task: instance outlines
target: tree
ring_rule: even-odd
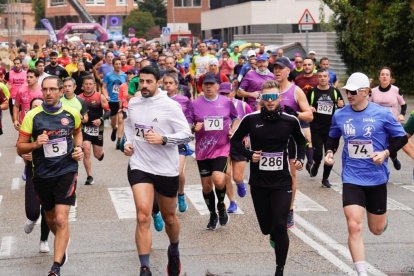
[[[123,24],[123,32],[126,36],[128,33],[128,29],[133,27],[136,31],[136,36],[142,38],[150,39],[155,38],[149,35],[149,31],[152,31],[152,28],[156,26],[153,19],[152,15],[148,12],[135,9],[124,19]]]
[[[32,3],[32,10],[34,13],[35,17],[35,21],[36,27],[41,27],[42,25],[40,21],[41,19],[45,18],[45,1],[43,0],[33,0]]]
[[[162,27],[162,26],[166,26],[167,20],[167,10],[166,5],[164,0],[145,0],[141,2],[138,2],[139,8],[141,11],[145,11],[149,12],[153,16],[155,23],[155,25]]]
[[[359,0],[323,0],[334,12],[335,19],[334,26],[338,36],[337,45],[338,51],[341,55],[348,69],[348,73],[359,71],[366,73],[376,81],[378,78],[378,70],[383,66],[390,66],[397,84],[403,92],[413,94],[411,87],[411,83],[414,78],[414,70],[410,70],[414,61],[414,25],[413,0],[390,0],[386,1],[380,0],[365,1]]]
[[[7,4],[7,0],[0,0],[0,13],[2,13],[5,9]]]

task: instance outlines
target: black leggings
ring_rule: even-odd
[[[292,196],[292,190],[291,186],[285,186],[277,189],[254,186],[252,184],[251,189],[251,194],[256,214],[259,224],[261,230],[264,235],[272,234],[273,237],[276,244],[275,250],[276,258],[276,264],[280,266],[285,266],[289,245],[289,237],[287,231],[287,219],[290,207]]]
[[[40,241],[47,241],[48,237],[50,231],[46,221],[46,217],[44,209],[39,207],[41,206],[39,199],[34,189],[32,178],[33,177],[32,164],[31,162],[27,162],[25,168],[26,175],[25,198],[25,206],[26,216],[29,220],[33,221],[37,221],[41,213],[42,214],[41,221],[41,236]]]
[[[313,153],[313,159],[315,163],[315,167],[320,165],[323,158],[323,153],[324,149],[326,151],[327,144],[328,132],[324,132],[318,131],[320,132],[311,132],[312,139]],[[333,166],[330,166],[324,165],[323,178],[324,179],[328,179]]]

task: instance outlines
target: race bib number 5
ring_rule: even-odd
[[[61,156],[66,154],[67,152],[67,142],[66,137],[61,137],[63,138],[52,139],[54,140],[49,140],[48,143],[43,145],[44,154],[46,158],[51,158]]]
[[[223,130],[223,117],[221,116],[209,116],[204,118],[204,127],[205,131]]]
[[[374,151],[373,150],[373,145],[372,140],[352,140],[348,141],[348,154],[351,158],[362,159],[366,159],[371,158],[372,155]]]
[[[318,101],[317,112],[318,113],[322,114],[331,115],[333,112],[333,108],[334,106],[332,102],[326,101]]]
[[[142,142],[147,142],[144,138],[145,133],[146,133],[154,127],[151,126],[135,124],[135,128],[136,134],[135,139]]]
[[[262,152],[260,158],[259,168],[260,170],[269,171],[274,171],[283,170],[283,152],[276,152],[270,153]]]

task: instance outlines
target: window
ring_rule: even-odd
[[[66,4],[66,0],[50,0],[50,6],[59,6],[64,5]]]
[[[201,0],[174,0],[174,6],[177,7],[200,7],[201,5]]]
[[[86,0],[86,5],[105,5],[105,0]]]
[[[116,3],[116,5],[127,5],[127,1],[125,0],[117,0]]]

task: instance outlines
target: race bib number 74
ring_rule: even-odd
[[[371,158],[372,155],[374,151],[373,150],[373,145],[372,140],[352,140],[348,141],[348,154],[351,158],[362,159],[366,159]]]

